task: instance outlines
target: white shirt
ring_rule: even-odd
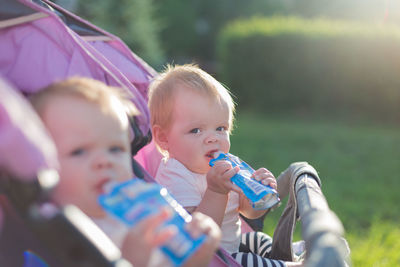
[[[197,207],[200,203],[203,197],[207,187],[206,175],[194,173],[189,170],[181,163],[175,159],[171,158],[169,159],[163,159],[160,164],[155,178],[158,183],[167,188],[170,194],[184,207]],[[222,234],[221,245],[224,249],[231,253],[238,252],[240,242],[241,230],[241,224],[238,211],[239,205],[239,195],[235,192],[231,191],[228,196],[228,201],[221,227]]]

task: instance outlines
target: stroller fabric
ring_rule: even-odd
[[[279,193],[282,198],[289,195],[289,198],[281,217],[276,228],[275,228],[271,252],[271,257],[275,259],[282,259],[288,261],[294,261],[293,248],[292,249],[293,240],[292,240],[295,224],[298,219],[297,210],[297,202],[294,188],[296,183],[297,178],[306,173],[309,174],[316,179],[319,185],[321,184],[317,171],[310,165],[306,162],[297,162],[291,164],[288,169],[281,173],[277,179],[278,185]]]
[[[22,96],[19,92],[9,86],[5,81],[0,79],[0,138],[0,167],[14,174],[22,179],[32,179],[36,174],[39,169],[50,168],[57,168],[58,164],[57,159],[57,155],[55,146],[46,132],[44,127],[40,120],[31,106]]]
[[[40,14],[39,19],[23,22],[13,20],[16,24],[12,25],[8,23],[0,29],[0,50],[8,53],[1,53],[0,64],[0,72],[13,84],[20,90],[26,93],[31,93],[55,81],[74,76],[83,76],[96,79],[113,86],[123,87],[130,94],[133,101],[141,113],[137,118],[139,127],[144,136],[149,133],[149,118],[146,99],[144,97],[144,89],[149,83],[154,71],[134,56],[132,52],[128,53],[125,45],[117,37],[107,34],[104,42],[94,41],[93,45],[83,40],[80,36],[65,25],[59,16],[51,10],[38,5],[30,1],[20,1],[20,3]],[[112,60],[119,66],[123,65],[126,67],[119,69],[105,56],[113,56]],[[141,94],[133,82],[142,89]],[[79,22],[92,26],[81,19]],[[127,77],[131,78],[131,82]]]
[[[58,168],[57,156],[55,146],[44,129],[44,127],[33,109],[20,93],[10,86],[4,79],[0,79],[0,184],[5,181],[4,175],[12,175],[14,179],[18,179],[22,182],[27,183],[34,183],[38,169]],[[23,266],[23,260],[22,256],[27,247],[34,248],[38,252],[45,255],[45,250],[35,241],[35,237],[27,228],[23,220],[12,207],[7,198],[0,193],[0,214],[4,214],[3,222],[0,222],[4,228],[2,232],[0,226],[0,265],[5,266]],[[53,263],[58,263],[51,259],[49,260]]]

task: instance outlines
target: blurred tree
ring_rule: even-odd
[[[400,22],[400,1],[396,0],[304,0],[300,1],[296,0],[217,0],[157,0],[157,17],[164,23],[161,32],[161,40],[169,60],[178,63],[195,61],[213,72],[212,64],[215,60],[215,47],[217,36],[222,28],[231,20],[256,16],[285,15],[295,15],[303,17],[323,17],[384,22]]]
[[[302,1],[293,1],[289,11],[291,14],[298,15],[305,17],[326,17],[353,20],[364,20],[370,22],[385,22],[400,23],[400,2],[397,0],[340,0],[333,1],[327,0],[304,0]]]
[[[295,15],[303,17],[323,17],[400,23],[400,0],[304,0],[300,1],[294,0],[217,0],[126,0],[115,1],[103,0],[54,0],[60,2],[77,1],[76,13],[124,40],[132,50],[157,69],[166,61],[178,63],[196,62],[209,71],[215,73],[215,49],[217,36],[222,28],[229,22],[236,19],[257,16],[284,15]]]
[[[221,28],[229,21],[237,18],[255,15],[269,15],[277,13],[282,14],[286,8],[287,3],[285,1],[263,0],[220,0],[216,1],[212,0],[157,0],[157,17],[164,22],[161,32],[161,40],[169,60],[178,63],[190,62],[194,61],[213,72],[212,62],[215,60],[215,52],[216,38]]]
[[[77,0],[53,0],[56,4],[74,13],[75,11],[76,13],[77,3],[78,3]]]
[[[161,48],[159,39],[160,21],[155,15],[155,8],[154,1],[150,0],[121,0],[117,1],[99,0],[80,0],[78,3],[76,13],[91,22],[119,37],[139,56],[155,68],[159,68],[164,63],[165,59],[164,53]]]

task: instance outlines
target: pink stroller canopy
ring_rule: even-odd
[[[27,0],[3,0],[0,9],[0,58],[0,73],[20,90],[25,93],[31,93],[55,81],[72,76],[84,76],[99,80],[109,85],[124,87],[141,113],[137,118],[137,122],[141,135],[145,136],[149,134],[149,115],[147,107],[147,86],[156,72],[133,53],[129,49],[120,39],[102,30],[48,1],[37,1],[40,5]]]
[[[54,168],[58,167],[56,148],[54,144],[48,135],[40,120],[30,105],[19,92],[9,86],[4,80],[0,79],[0,167],[22,179],[34,179],[39,169]]]

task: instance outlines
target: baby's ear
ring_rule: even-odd
[[[168,151],[168,137],[166,132],[161,126],[157,125],[153,125],[152,130],[154,140],[159,147],[163,150]]]

